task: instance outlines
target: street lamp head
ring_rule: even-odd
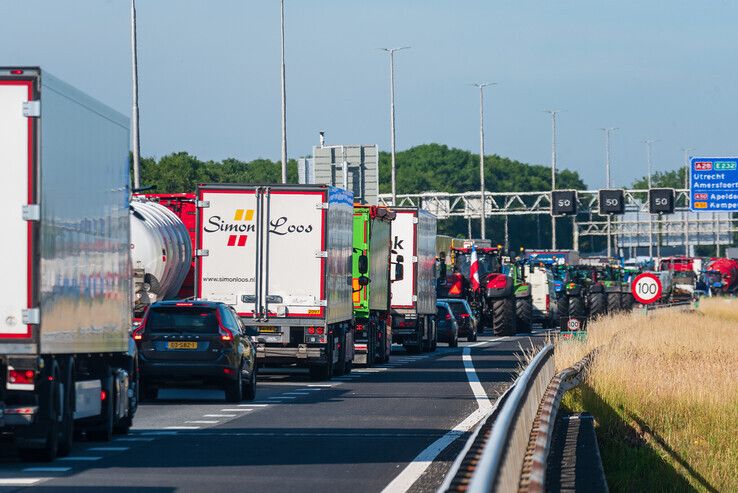
[[[399,51],[412,48],[410,47],[412,46],[401,46],[403,47],[386,48],[380,47],[382,48],[378,48],[378,50],[381,50],[391,54],[397,51]]]

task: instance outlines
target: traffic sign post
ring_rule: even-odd
[[[738,211],[738,157],[719,157],[709,158],[697,157],[690,160],[690,210],[694,212],[731,212]]]
[[[663,288],[659,277],[650,273],[642,273],[635,278],[631,287],[631,291],[636,301],[644,305],[653,303],[657,301],[661,298]]]

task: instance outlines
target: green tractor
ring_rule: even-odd
[[[607,314],[607,299],[603,284],[597,282],[597,275],[595,267],[587,265],[568,266],[562,293],[566,298],[567,311],[560,313],[560,326],[562,330],[584,330],[589,320]]]
[[[530,284],[526,282],[524,265],[526,261],[523,254],[525,250],[521,248],[521,257],[514,258],[514,252],[511,252],[510,257],[503,259],[503,273],[507,274],[512,280],[513,286],[512,290],[514,295],[515,303],[516,333],[530,333],[532,328],[533,310],[532,292]]]

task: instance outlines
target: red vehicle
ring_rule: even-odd
[[[195,193],[170,193],[168,194],[140,194],[149,200],[154,201],[167,208],[180,218],[185,225],[189,233],[192,244],[193,259],[192,260],[190,270],[187,275],[178,294],[178,298],[183,299],[194,297],[194,258],[195,248],[196,214]]]

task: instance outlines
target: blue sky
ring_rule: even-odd
[[[738,96],[738,2],[713,0],[668,2],[569,0],[544,1],[422,0],[287,0],[288,145],[291,158],[310,153],[320,130],[325,130],[329,143],[377,143],[385,151],[389,147],[387,58],[377,47],[411,45],[412,49],[396,55],[398,149],[431,142],[478,151],[478,94],[469,84],[477,80],[500,83],[487,91],[487,151],[530,163],[550,163],[550,118],[543,109],[559,108],[559,166],[579,171],[591,188],[604,185],[604,147],[601,126],[619,127],[612,140],[614,183],[622,186],[645,174],[645,138],[657,139],[653,153],[656,171],[675,168],[682,160],[682,147],[694,147],[699,155],[738,155],[738,126],[734,111]],[[142,153],[157,156],[183,149],[205,159],[279,157],[279,0],[138,0]],[[124,113],[130,114],[129,4],[127,0],[1,1],[0,64],[37,64]]]

